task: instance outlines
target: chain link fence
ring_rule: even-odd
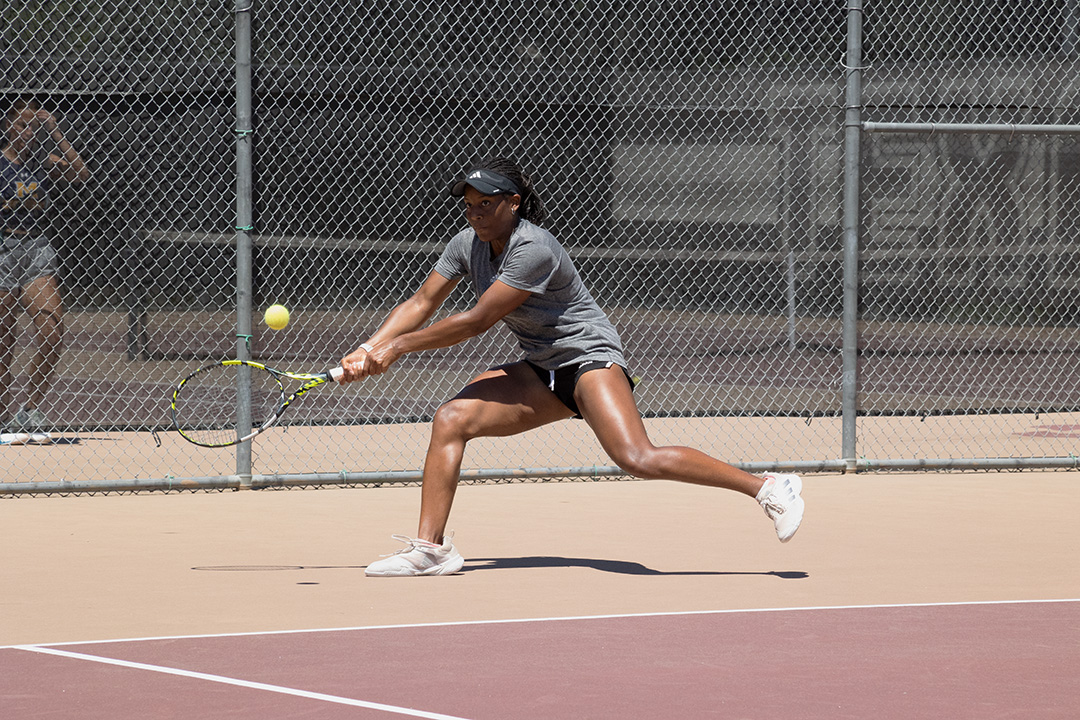
[[[915,465],[927,458],[1028,458],[1034,464],[1070,464],[1078,445],[1080,302],[1076,280],[1080,267],[1075,238],[1078,192],[1078,98],[1075,83],[1080,4],[1072,1],[1037,3],[905,3],[890,1],[865,3],[864,71],[859,313],[859,422],[858,455],[873,458],[906,458]]]
[[[380,3],[265,1],[157,3],[154,7],[36,0],[3,7],[2,107],[31,96],[50,112],[92,173],[88,182],[55,182],[38,220],[58,253],[64,332],[62,355],[39,410],[48,418],[51,445],[0,446],[0,488],[203,487],[417,480],[433,411],[480,370],[519,358],[515,343],[499,328],[454,348],[404,357],[386,377],[310,394],[288,413],[287,424],[236,450],[209,450],[186,444],[170,428],[168,398],[177,381],[199,365],[243,355],[292,371],[322,370],[358,345],[428,275],[446,240],[465,222],[445,188],[468,164],[492,153],[513,156],[531,171],[558,236],[622,336],[654,443],[692,445],[749,469],[1071,466],[1080,433],[1077,222],[1076,59],[1077,3],[924,2],[581,2],[542,0],[522,6],[404,0]],[[466,478],[609,476],[619,473],[577,420],[506,440],[470,443]],[[28,400],[37,341],[34,318],[0,290],[12,339],[6,418]],[[293,321],[280,332],[261,324],[262,309],[274,302],[289,306]],[[56,143],[43,135],[25,166],[43,168]],[[471,288],[458,287],[442,314],[470,306]]]

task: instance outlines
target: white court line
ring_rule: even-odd
[[[1080,603],[1080,598],[1062,598],[1058,599],[1044,599],[882,604],[756,608],[594,615],[461,621],[299,629],[227,633],[145,637],[0,646],[0,650],[7,649],[52,648],[84,645],[212,638],[249,637],[379,630],[447,627],[547,622],[689,616],[844,610],[859,610],[1006,605]]]
[[[191,639],[243,637],[395,629],[429,628],[545,622],[712,615],[747,614],[833,610],[893,609],[916,608],[1079,603],[1080,598],[1050,599],[892,604],[788,607],[618,614],[423,623],[253,632],[154,637],[30,645],[0,646],[0,650],[14,649],[191,678],[339,704],[376,710],[411,717],[435,720],[467,720],[459,717],[342,697],[186,670],[121,660],[57,649],[60,646]]]
[[[140,670],[173,675],[246,688],[277,693],[321,701],[387,712],[405,716],[433,720],[467,720],[459,717],[343,697],[250,681],[168,667],[121,660],[36,646],[12,646],[12,648],[32,652]]]

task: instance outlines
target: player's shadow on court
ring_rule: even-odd
[[[528,557],[493,558],[468,558],[461,572],[470,572],[482,570],[537,568],[566,568],[583,567],[609,573],[648,576],[774,576],[783,579],[804,579],[809,577],[808,573],[801,571],[666,571],[656,570],[635,562],[584,558],[571,558],[552,556],[532,556]]]

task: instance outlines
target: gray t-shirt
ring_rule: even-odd
[[[614,327],[586,288],[566,251],[548,231],[521,219],[501,255],[492,260],[489,245],[479,240],[471,229],[462,230],[450,240],[435,266],[435,271],[449,280],[470,276],[478,299],[497,280],[517,289],[533,293],[524,303],[506,315],[503,320],[518,340],[527,360],[547,370],[554,370],[569,365],[592,361],[613,362],[626,367],[619,337]]]

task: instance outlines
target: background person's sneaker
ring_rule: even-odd
[[[804,513],[804,502],[800,495],[802,488],[802,480],[797,474],[764,474],[765,482],[756,498],[768,517],[773,520],[778,537],[781,542],[787,542],[795,533],[799,527]]]
[[[404,543],[407,547],[378,561],[371,563],[365,570],[365,575],[379,577],[396,577],[452,574],[459,571],[464,563],[464,559],[452,544],[453,532],[444,535],[442,545],[401,535],[392,535],[394,539]]]
[[[53,440],[52,435],[47,432],[6,432],[0,433],[0,445],[10,444],[11,445],[23,445],[34,444],[43,445],[52,444]]]

